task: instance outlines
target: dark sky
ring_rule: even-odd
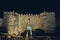
[[[39,13],[45,11],[52,11],[56,13],[56,17],[59,18],[60,16],[59,17],[60,9],[60,1],[58,0],[0,0],[0,17],[2,17],[3,13],[2,15],[3,11],[13,11],[13,10],[19,13]]]
[[[39,13],[45,11],[52,11],[56,13],[56,19],[60,19],[60,14],[59,16],[60,10],[60,1],[58,0],[0,0],[0,17],[4,17],[1,15],[3,15],[3,11],[13,11],[13,10],[19,13]]]
[[[53,11],[59,13],[60,11],[59,12],[60,6],[60,2],[57,0],[58,1],[52,0],[43,0],[45,1],[41,0],[42,1],[38,0],[0,0],[0,12],[4,11],[8,11],[12,10],[10,11],[15,10],[16,12],[25,13],[39,13],[45,11]]]

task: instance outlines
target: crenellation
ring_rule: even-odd
[[[30,16],[30,12],[28,15]]]
[[[53,29],[54,30],[55,27],[55,21],[52,21],[55,20],[55,14],[53,12],[51,13],[51,12],[42,12],[42,13],[40,13],[39,15],[38,14],[30,14],[30,13],[29,14],[19,14],[20,13],[14,12],[14,11],[13,12],[4,12],[4,17],[7,17],[4,19],[6,21],[5,24],[9,26],[7,26],[8,27],[8,33],[13,35],[13,31],[12,30],[14,30],[14,32],[15,34],[18,35],[18,34],[20,32],[21,33],[25,31],[28,24],[30,24],[32,26],[32,30],[35,30],[35,29],[43,29],[45,32],[49,32],[49,31],[52,32],[51,30]],[[5,14],[7,14],[7,16]],[[8,21],[6,21],[7,19]],[[7,24],[6,22],[8,22]],[[17,32],[18,30],[19,32]],[[52,24],[52,23],[54,23]],[[46,31],[46,30],[48,30]],[[52,13],[53,13],[53,14]],[[54,25],[53,24],[54,24]]]

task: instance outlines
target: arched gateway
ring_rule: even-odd
[[[21,14],[14,12],[4,12],[4,24],[7,28],[8,29],[8,33],[11,35],[16,35],[20,34],[26,30],[27,27],[27,30],[30,30],[32,36],[32,30],[39,29],[37,28],[42,29],[44,30],[44,31],[48,33],[49,32],[50,33],[54,32],[55,28],[55,13],[53,12],[45,12],[38,14],[33,14],[35,15],[31,14]]]

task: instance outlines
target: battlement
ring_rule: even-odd
[[[4,14],[11,15],[9,14],[13,15],[11,14],[15,15],[14,14],[22,16],[26,16],[24,15],[28,16],[26,15],[30,16],[34,15],[32,16],[44,15],[45,14],[46,15],[50,14],[54,14],[54,12],[45,12],[45,11],[41,13],[37,14],[30,14],[32,13],[25,14],[21,14],[14,11],[10,11],[8,12],[4,12]]]
[[[11,11],[7,12],[4,12],[5,15],[18,15],[20,14],[14,11],[13,12]]]
[[[8,33],[11,34],[15,33],[17,36],[19,32],[21,33],[25,31],[28,24],[28,23],[32,26],[32,30],[35,30],[35,29],[43,29],[45,32],[53,32],[55,28],[55,13],[54,12],[43,12],[39,14],[31,14],[31,13],[28,13],[28,14],[20,14],[20,13],[15,12],[14,11],[12,12],[10,11],[10,12],[4,12],[4,20],[5,20],[5,23],[6,25],[9,25],[5,27],[8,27]],[[5,14],[7,14],[5,15]],[[8,15],[6,16],[6,15]]]

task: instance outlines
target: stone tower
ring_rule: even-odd
[[[18,31],[17,27],[19,26],[18,23],[18,13],[12,12],[4,12],[4,24],[6,28],[7,26],[8,32],[9,34],[13,35],[13,34],[17,35],[18,33],[17,29]]]
[[[43,27],[44,31],[48,33],[54,33],[55,31],[55,25],[56,27],[55,22],[55,13],[53,12],[44,12],[40,14],[40,19],[41,17],[40,21],[41,19],[41,27]]]

